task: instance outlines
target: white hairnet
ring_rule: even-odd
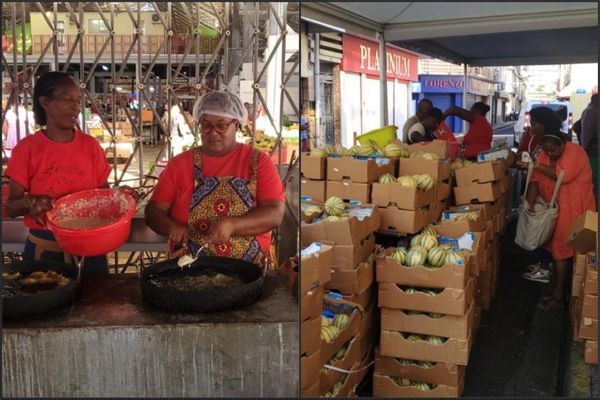
[[[213,91],[203,96],[196,101],[193,110],[193,116],[196,122],[198,122],[202,114],[207,114],[234,119],[239,121],[243,127],[246,123],[247,111],[239,98],[235,95],[228,92],[220,91]]]

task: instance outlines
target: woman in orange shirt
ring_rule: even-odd
[[[540,196],[548,203],[551,199],[559,172],[564,171],[562,183],[559,190],[557,203],[558,207],[558,218],[553,236],[543,247],[552,253],[555,267],[556,279],[552,295],[542,298],[540,308],[552,308],[562,303],[568,263],[573,254],[573,249],[566,246],[568,231],[575,219],[589,210],[594,211],[596,210],[592,181],[592,172],[584,150],[579,146],[566,141],[565,135],[558,131],[552,131],[541,136],[542,152],[538,157],[526,198],[532,209],[535,204],[536,197]]]
[[[448,116],[456,116],[469,122],[469,128],[463,139],[463,143],[464,149],[462,157],[468,159],[472,159],[476,158],[478,153],[489,150],[492,142],[493,130],[490,124],[485,117],[491,108],[483,102],[475,102],[469,111],[462,108],[453,106],[446,110],[444,114],[444,118]]]

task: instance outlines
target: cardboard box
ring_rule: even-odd
[[[587,295],[593,295],[598,296],[598,270],[592,265],[587,265],[584,277],[583,284],[583,293]]]
[[[500,182],[496,181],[480,184],[474,184],[462,186],[457,186],[454,188],[455,200],[456,204],[460,205],[478,202],[494,202],[500,197],[501,191],[500,192],[501,187]]]
[[[432,215],[431,217],[432,221],[439,221],[441,218],[443,212],[448,210],[449,204],[449,200],[448,198],[435,203],[435,209],[432,210]]]
[[[322,180],[326,179],[327,163],[327,158],[323,157],[318,157],[312,156],[308,153],[305,152],[301,154],[301,175],[305,178],[317,180]]]
[[[462,339],[448,338],[444,344],[436,345],[420,340],[416,342],[411,342],[404,338],[401,332],[381,330],[380,348],[381,354],[385,356],[426,361],[451,363],[452,364],[467,365],[468,363],[470,352],[475,336],[471,334],[468,339]]]
[[[463,186],[491,182],[501,179],[504,175],[504,169],[503,162],[497,160],[495,161],[479,163],[474,163],[462,168],[455,170],[456,186]]]
[[[335,397],[342,398],[356,397],[357,395],[356,391],[358,386],[363,380],[367,374],[369,369],[365,367],[369,360],[365,360],[361,363],[357,363],[349,370],[353,373],[346,374],[342,379],[344,383],[337,394],[335,394]],[[325,396],[325,393],[319,392],[321,397]]]
[[[571,296],[577,298],[575,297],[579,297],[581,293],[583,280],[583,276],[581,275],[573,275],[572,284]]]
[[[380,212],[378,208],[368,205],[364,205],[357,207],[347,207],[347,210],[356,209],[363,209],[370,208],[371,216],[364,216],[361,221],[355,216],[339,221],[330,221],[324,220],[311,224],[303,225],[301,229],[301,246],[305,247],[316,241],[327,240],[339,245],[355,245],[375,231],[380,226]]]
[[[585,273],[586,266],[587,262],[587,254],[583,254],[576,251],[574,252],[573,261],[573,271],[574,275],[578,275],[583,276]],[[590,254],[594,254],[593,252]]]
[[[323,286],[330,280],[331,266],[333,258],[331,246],[321,245],[321,250],[308,256],[301,257],[300,262],[300,294],[304,294],[313,288],[319,286]]]
[[[500,212],[500,206],[497,200],[496,202],[492,202],[477,204],[467,204],[459,206],[450,206],[449,209],[451,211],[460,211],[479,210],[483,215],[484,219],[488,221],[492,220],[494,216]]]
[[[450,150],[450,143],[447,141],[437,139],[429,142],[421,142],[410,145],[407,146],[411,153],[419,151],[433,153],[437,155],[444,160],[449,158]],[[396,141],[400,142],[399,140]]]
[[[512,179],[510,174],[504,174],[498,181],[500,184],[500,192],[502,193],[506,193],[509,191],[512,184]]]
[[[585,344],[585,362],[587,363],[594,364],[598,364],[598,341],[586,341]]]
[[[338,313],[341,312],[350,316],[350,320],[347,325],[338,335],[333,342],[329,343],[323,341],[321,347],[321,361],[323,365],[334,356],[348,342],[359,332],[359,328],[364,320],[365,310],[356,305],[344,300],[334,299],[328,296],[325,296],[323,306],[324,304],[324,309],[329,310],[335,309]]]
[[[470,305],[474,299],[476,287],[476,278],[470,278],[465,288],[460,289],[447,288],[433,297],[423,293],[407,294],[398,287],[398,285],[391,283],[380,283],[378,290],[378,306],[382,308],[386,308],[407,310],[438,313],[461,316],[466,314]]]
[[[325,285],[326,289],[334,289],[339,292],[346,295],[359,294],[363,292],[373,284],[374,280],[374,264],[370,265],[365,263],[351,270],[334,266],[332,268],[331,280]]]
[[[381,308],[381,329],[389,331],[397,331],[456,338],[461,339],[467,339],[474,327],[475,311],[475,304],[472,302],[466,314],[462,316],[445,315],[439,318],[433,318],[424,314],[414,315],[410,315],[404,310]]]
[[[480,212],[480,216],[474,220],[461,221],[451,220],[443,220],[443,215],[439,225],[443,229],[451,235],[451,237],[459,237],[463,234],[467,232],[484,232],[487,226],[486,222]]]
[[[449,198],[451,194],[452,190],[451,178],[448,178],[438,182],[436,186],[437,186],[435,199],[437,203],[438,202]]]
[[[398,208],[406,210],[416,210],[422,207],[432,205],[435,201],[436,188],[435,185],[430,190],[424,191],[414,187],[403,186],[397,183],[386,184],[382,184],[375,182],[372,189],[372,203],[380,207],[386,207],[391,203],[395,203]]]
[[[376,285],[373,285],[363,292],[358,294],[346,295],[342,295],[344,300],[358,305],[364,309],[367,309],[372,303],[375,297],[375,293]]]
[[[326,181],[314,180],[307,179],[305,178],[301,178],[301,195],[310,197],[310,199],[319,202],[323,203],[327,200],[326,193]]]
[[[322,286],[319,286],[315,288],[310,290],[306,294],[301,295],[300,302],[300,307],[301,321],[309,320],[320,317],[323,307],[323,303],[324,290]]]
[[[345,356],[340,360],[329,360],[322,364],[345,370],[350,370],[355,364],[360,364],[367,354],[368,348],[365,344],[365,338],[361,336],[356,336],[349,341]],[[320,393],[327,393],[335,384],[337,382],[344,377],[344,373],[327,368],[321,369],[321,365],[317,368],[320,384]]]
[[[316,381],[313,385],[308,388],[304,389],[301,389],[300,394],[302,398],[314,398],[319,397],[319,381]]]
[[[305,355],[301,356],[300,375],[300,388],[305,389],[313,386],[315,382],[319,382],[319,372],[321,368],[320,357],[320,350],[318,350],[313,353],[309,355]]]
[[[571,226],[567,237],[568,239],[567,245],[571,247],[580,253],[585,253],[596,250],[598,227],[598,213],[596,212],[588,211],[576,219]]]
[[[438,268],[429,268],[422,266],[407,267],[399,263],[388,254],[393,250],[389,247],[384,254],[380,254],[376,256],[376,276],[378,282],[390,283],[428,288],[450,288],[465,289],[469,276],[469,262],[464,265],[445,264]]]
[[[396,384],[391,377],[375,373],[373,376],[373,397],[396,398],[433,398],[450,397],[455,398],[461,396],[464,388],[464,380],[460,382],[460,386],[455,386],[437,385],[434,389],[427,391],[423,391],[413,386],[403,386]]]
[[[371,203],[371,183],[363,183],[353,182],[349,180],[337,181],[328,180],[326,187],[326,198],[329,198],[333,196],[339,197],[346,201],[359,201],[362,203]]]
[[[451,178],[451,170],[448,162],[439,160],[428,160],[420,158],[399,158],[399,168],[398,170],[399,176],[405,175],[424,174],[430,175],[435,182]]]
[[[393,231],[407,233],[416,233],[429,224],[435,221],[434,216],[434,209],[402,210],[393,206],[388,207],[378,207],[381,217],[379,226],[379,230],[386,231]]]
[[[445,363],[436,363],[433,368],[424,368],[414,365],[401,365],[397,358],[389,357],[383,357],[380,353],[378,348],[375,354],[375,365],[374,372],[380,375],[385,375],[391,377],[402,377],[418,381],[442,385],[453,386],[460,386],[464,381],[466,367],[461,365]]]
[[[321,338],[320,334],[321,324],[321,320],[320,316],[312,320],[301,322],[300,353],[301,355],[306,354],[312,354],[320,348],[321,344]]]
[[[378,180],[379,177],[387,173],[394,174],[396,161],[388,158],[371,159],[365,160],[346,156],[337,158],[328,157],[327,162],[327,179],[331,181],[340,181],[347,179],[359,183],[370,183]]]
[[[341,269],[346,269],[351,270],[358,266],[362,262],[366,260],[369,254],[375,250],[375,237],[373,233],[357,243],[357,245],[337,245],[329,241],[322,241],[322,243],[332,246],[333,252],[333,256],[332,265],[340,268]]]
[[[581,295],[582,302],[581,307],[581,311],[580,315],[582,319],[585,318],[598,318],[598,295]]]
[[[598,340],[598,318],[590,318],[584,317],[578,320],[578,335],[577,335],[579,339]]]

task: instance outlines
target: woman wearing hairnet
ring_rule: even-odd
[[[204,255],[215,255],[241,259],[261,265],[270,249],[270,231],[281,223],[285,210],[283,186],[276,169],[269,157],[249,145],[236,142],[236,133],[246,119],[246,110],[238,97],[226,92],[212,92],[199,99],[194,107],[194,117],[201,133],[202,145],[186,151],[172,159],[160,176],[152,197],[145,210],[146,224],[156,232],[169,237],[169,245],[175,257],[189,251],[193,255],[203,244],[210,244],[202,250]]]

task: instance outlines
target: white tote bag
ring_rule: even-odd
[[[526,196],[534,165],[530,162],[527,177],[525,191],[522,197],[515,239],[515,243],[526,250],[535,250],[547,242],[553,235],[558,215],[558,208],[556,201],[558,193],[564,174],[564,170],[561,170],[556,183],[550,203],[548,205],[539,195],[534,206],[534,212],[530,212]]]

